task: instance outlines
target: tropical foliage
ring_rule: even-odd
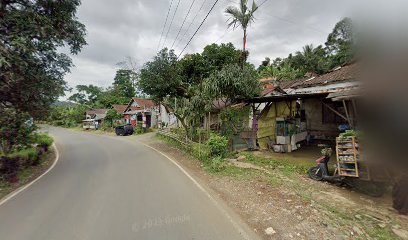
[[[63,95],[67,87],[64,77],[72,65],[71,60],[67,55],[57,50],[66,47],[73,54],[77,54],[86,43],[85,38],[85,26],[76,19],[76,10],[80,4],[80,0],[64,1],[42,1],[20,0],[18,1],[0,1],[0,152],[5,155],[23,148],[29,145],[35,128],[32,123],[32,117],[43,116],[49,109],[50,104],[56,101],[59,96]]]
[[[266,77],[273,77],[277,80],[290,80],[302,77],[308,72],[322,74],[327,72],[334,68],[350,61],[354,58],[354,33],[352,21],[348,18],[345,18],[336,24],[332,32],[328,36],[325,46],[320,45],[316,47],[310,44],[303,47],[302,51],[298,51],[294,54],[289,54],[287,58],[276,58],[271,62],[270,58],[266,58],[259,67],[258,70],[261,76]]]
[[[205,47],[202,53],[197,53],[188,55],[178,60],[173,50],[162,49],[153,60],[145,64],[141,70],[139,84],[140,89],[144,92],[173,110],[175,115],[183,126],[186,132],[189,136],[193,136],[196,130],[201,124],[201,119],[206,115],[204,114],[217,106],[213,104],[215,100],[219,100],[229,104],[235,103],[243,99],[252,97],[259,94],[258,75],[252,64],[247,64],[240,68],[242,51],[238,50],[230,43],[228,44],[212,44]]]
[[[252,3],[252,7],[250,8],[246,5],[248,5],[248,0],[240,0],[239,4],[239,8],[238,8],[234,6],[230,6],[225,10],[225,14],[226,13],[231,17],[228,25],[229,27],[233,27],[235,29],[239,24],[243,30],[243,53],[246,54],[246,50],[247,30],[248,26],[255,20],[254,14],[258,7],[254,0]]]
[[[0,9],[0,104],[4,107],[13,108],[21,112],[26,112],[33,116],[42,115],[48,108],[50,104],[56,101],[59,96],[63,95],[66,85],[63,77],[72,65],[70,58],[66,54],[57,52],[58,48],[68,46],[72,54],[77,54],[86,43],[85,38],[85,26],[79,22],[75,16],[77,8],[80,4],[80,0],[66,1],[40,1],[22,0],[20,1],[1,1]]]

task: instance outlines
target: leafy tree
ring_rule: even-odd
[[[333,30],[329,35],[324,48],[321,44],[315,48],[312,44],[304,46],[303,49],[295,54],[290,54],[285,58],[275,58],[271,64],[269,59],[265,59],[258,68],[258,72],[263,76],[271,76],[276,77],[281,74],[282,79],[290,79],[295,76],[300,77],[307,72],[312,72],[320,74],[323,74],[338,66],[348,62],[354,57],[354,31],[352,22],[350,18],[345,18],[337,23]]]
[[[128,104],[130,100],[130,98],[118,95],[117,96],[117,92],[114,91],[112,87],[108,88],[99,96],[97,101],[94,107],[99,108],[110,108],[115,104]]]
[[[30,137],[35,129],[35,127],[29,124],[30,116],[26,113],[21,112],[17,111],[13,108],[0,108],[0,153],[7,155],[13,151],[18,147],[27,146],[29,143]]]
[[[255,2],[256,1],[253,1],[252,6],[252,8],[248,8],[247,4],[249,0],[240,0],[239,8],[238,8],[234,6],[229,6],[225,11],[231,18],[228,26],[231,27],[231,25],[234,29],[239,25],[242,27],[243,31],[243,52],[245,55],[246,51],[247,29],[250,23],[254,21],[254,14],[258,7]]]
[[[110,123],[110,127],[113,127],[114,123],[115,120],[119,120],[123,118],[123,115],[119,113],[114,109],[110,109],[107,113],[105,119],[104,119],[105,121]]]
[[[265,67],[260,71],[260,75],[263,77],[272,77],[277,81],[293,80],[304,76],[304,71],[292,67],[287,63],[286,62],[279,65],[275,65],[273,64]]]
[[[125,97],[129,99],[135,96],[135,83],[137,78],[137,74],[132,70],[123,69],[119,69],[116,73],[113,84],[113,92],[118,96]]]
[[[85,104],[91,106],[92,106],[96,103],[98,99],[103,93],[103,89],[99,87],[95,86],[91,84],[92,85],[78,85],[77,84],[76,89],[78,92],[69,97],[68,100],[72,101],[79,104]]]
[[[258,77],[257,73],[253,66],[247,64],[243,69],[237,64],[229,64],[224,67],[221,71],[215,72],[205,81],[204,86],[204,93],[205,95],[211,103],[215,100],[223,101],[226,103],[234,103],[240,100],[258,96],[260,92]]]
[[[349,18],[345,18],[338,22],[335,26],[332,32],[328,36],[327,40],[325,44],[327,53],[331,56],[331,67],[337,66],[349,61],[353,58],[354,54],[353,48],[354,44],[354,28],[352,20]]]
[[[33,116],[38,116],[48,109],[49,105],[57,100],[58,96],[63,95],[66,84],[63,77],[72,65],[70,58],[65,54],[57,52],[58,48],[68,46],[72,54],[77,54],[86,43],[85,38],[85,26],[79,22],[75,16],[77,8],[80,4],[80,0],[65,1],[1,0],[0,5],[0,106],[5,107],[12,107],[20,111],[29,113]]]
[[[145,64],[141,70],[139,84],[140,89],[145,93],[149,95],[157,101],[162,103],[170,108],[174,110],[174,114],[186,130],[186,133],[192,134],[200,123],[200,118],[202,118],[213,99],[216,95],[209,96],[205,90],[205,82],[214,74],[222,70],[227,65],[239,65],[241,52],[235,48],[232,44],[212,44],[205,47],[202,53],[190,54],[179,60],[177,58],[173,51],[165,49],[161,50],[153,60]],[[218,91],[235,91],[238,87],[231,89],[224,88]],[[241,83],[240,79],[237,79],[236,86]],[[237,96],[241,96],[238,92]]]
[[[51,110],[49,115],[48,116],[48,122],[54,125],[59,126],[70,127],[74,127],[82,123],[82,122],[85,117],[85,113],[87,109],[89,109],[87,106],[83,105],[76,105],[74,106],[55,106],[51,107]]]
[[[141,70],[140,75],[139,87],[143,90],[143,92],[151,96],[156,100],[160,102],[167,97],[174,97],[178,95],[185,95],[186,89],[182,85],[181,79],[179,75],[179,71],[177,63],[177,57],[174,52],[174,50],[169,50],[165,48],[158,53],[154,58],[153,61],[147,62]]]
[[[218,45],[216,44],[211,44],[206,46],[201,54],[204,60],[205,65],[207,69],[205,73],[204,78],[209,77],[213,72],[221,70],[224,66],[228,64],[241,63],[242,61],[241,57],[242,53],[240,50],[236,49],[234,45],[230,43],[225,44],[223,43]]]
[[[305,72],[324,73],[328,71],[326,53],[323,47],[320,44],[318,47],[314,48],[312,44],[303,47],[303,51],[301,53],[300,51],[296,52],[295,58],[294,56],[289,63],[292,67],[303,70]]]

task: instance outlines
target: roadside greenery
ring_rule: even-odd
[[[207,112],[217,108],[217,103],[221,102],[225,105],[231,105],[239,102],[244,99],[253,97],[258,95],[260,91],[259,87],[258,74],[253,65],[246,63],[242,69],[240,66],[242,52],[230,44],[212,44],[205,47],[202,53],[189,54],[178,60],[173,50],[164,49],[160,51],[152,61],[146,63],[141,70],[139,83],[139,87],[143,92],[164,105],[173,110],[175,115],[185,130],[186,135],[191,139],[193,138],[201,124],[201,120],[205,117]]]
[[[64,76],[72,66],[71,58],[66,54],[58,51],[64,47],[73,54],[77,54],[86,43],[85,38],[85,26],[79,22],[76,16],[77,9],[80,4],[80,0],[66,1],[38,1],[22,0],[20,1],[1,1],[0,6],[0,141],[0,152],[4,155],[2,167],[8,166],[12,169],[19,165],[10,160],[7,156],[30,146],[33,133],[36,129],[33,123],[33,118],[40,118],[48,113],[50,105],[63,95],[67,87]]]
[[[48,151],[54,140],[47,134],[43,133],[31,133],[26,141],[24,145],[16,145],[9,151],[0,151],[0,178],[6,181],[11,182],[18,182],[18,172],[26,168],[39,165],[42,158]]]
[[[349,18],[344,18],[336,24],[332,32],[328,35],[327,40],[324,46],[320,45],[316,47],[310,44],[303,47],[302,51],[298,51],[294,54],[290,54],[285,58],[277,58],[271,61],[271,59],[267,57],[258,68],[259,74],[263,77],[272,77],[278,81],[291,80],[302,77],[308,72],[320,74],[326,73],[336,67],[351,61],[355,57],[354,49],[355,45],[354,28],[352,20]]]

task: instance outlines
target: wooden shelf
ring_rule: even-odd
[[[340,176],[356,177],[359,177],[358,166],[357,161],[357,157],[359,154],[358,150],[356,150],[360,147],[358,146],[355,137],[351,137],[341,138],[337,137],[339,138],[336,138],[336,148],[337,164],[338,172]],[[349,156],[348,159],[352,158],[352,160],[340,160],[342,156]],[[342,149],[350,149],[354,150],[352,152],[344,153]],[[346,168],[345,167],[340,165],[344,165],[346,164],[351,168]]]

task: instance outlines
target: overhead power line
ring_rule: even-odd
[[[174,18],[176,14],[181,0],[178,0],[178,2],[175,10],[171,21],[167,32],[166,35],[166,36],[163,43],[163,47],[165,47],[165,44],[169,33],[171,29],[172,24],[174,20]]]
[[[172,50],[177,39],[178,38],[181,31],[185,23],[185,22],[189,15],[193,5],[194,5],[194,4],[196,0],[193,0],[184,19],[180,28],[177,34],[175,39],[174,40],[171,47]]]
[[[166,17],[163,27],[160,38],[159,43],[157,47],[157,50],[155,51],[158,51],[160,47],[162,39],[164,33],[165,27],[167,23],[169,14],[172,6],[173,0],[171,0],[171,1]]]
[[[198,15],[201,11],[203,8],[203,7],[207,0],[204,0],[201,5],[199,9],[193,18],[193,19],[190,23],[186,30],[183,34],[181,38],[180,37],[178,44],[177,42],[177,47],[181,42],[183,38],[184,40],[184,38],[187,34],[189,30],[194,22]]]
[[[197,33],[208,17],[209,15],[212,11],[218,2],[220,0],[216,0],[207,14],[199,26],[190,39],[185,46],[181,52],[178,56],[178,58],[180,57],[190,43]]]
[[[260,8],[261,6],[265,4],[268,0],[264,0],[258,7]]]

